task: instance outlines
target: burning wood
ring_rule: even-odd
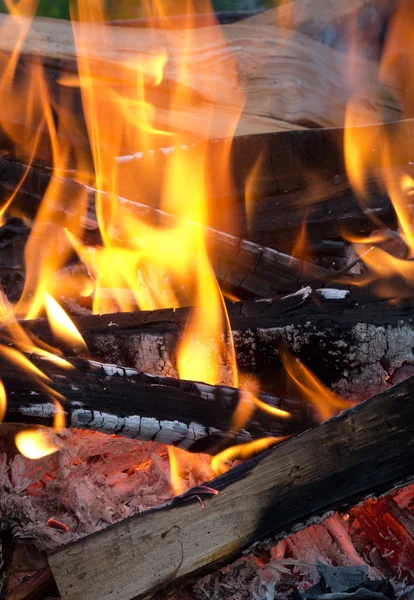
[[[149,593],[159,586],[226,559],[266,536],[283,536],[332,510],[348,507],[373,494],[381,494],[414,478],[413,463],[414,456],[413,433],[407,425],[413,417],[414,406],[410,400],[414,383],[412,378],[325,423],[247,462],[207,485],[219,492],[217,496],[205,499],[205,511],[188,496],[175,498],[169,505],[128,520],[61,550],[49,557],[49,562],[61,592],[66,600],[77,597],[111,599],[115,593],[124,600]],[[126,587],[124,578],[127,571],[129,583]],[[123,544],[114,543],[122,538]]]
[[[0,505],[14,532],[34,537],[40,547],[57,550],[48,558],[64,599],[123,598],[151,594],[158,588],[229,559],[252,544],[270,538],[269,544],[334,510],[349,508],[370,496],[382,494],[414,479],[412,417],[413,377],[391,388],[391,384],[412,372],[414,337],[412,318],[414,234],[412,224],[414,181],[409,170],[411,120],[382,125],[380,121],[410,115],[411,95],[393,65],[404,73],[395,39],[405,39],[412,14],[404,1],[391,16],[381,0],[374,7],[379,20],[386,19],[389,33],[381,60],[367,58],[368,45],[379,53],[381,35],[377,28],[364,48],[353,22],[364,11],[359,2],[338,6],[321,21],[310,18],[305,1],[272,13],[279,27],[247,21],[219,28],[211,15],[199,20],[195,11],[179,21],[157,2],[148,14],[147,27],[137,30],[108,25],[103,1],[71,2],[72,24],[34,20],[35,2],[8,3],[11,14],[1,19],[0,123],[16,161],[1,163],[4,196],[0,216],[29,216],[31,229],[25,247],[24,289],[13,307],[0,295],[0,417],[54,427],[18,430],[13,449],[0,459],[0,477],[5,489]],[[394,552],[388,564],[408,578],[412,565],[405,551],[412,546],[411,524],[395,500],[389,498],[355,508],[350,518],[382,553]],[[355,265],[349,250],[364,267],[360,275],[309,263],[306,223],[291,212],[307,204],[291,194],[311,191],[308,204],[327,196],[328,201],[308,210],[312,245],[346,248],[345,270]],[[324,600],[389,594],[387,585],[373,590],[362,571],[347,572],[338,592],[332,571],[318,566],[321,587],[312,591]],[[323,525],[355,567],[365,566],[336,514]],[[294,227],[300,232],[288,254],[262,245],[265,238],[275,245],[276,227],[268,223],[278,205],[287,214],[285,244],[291,244]],[[312,529],[286,542],[299,562],[306,553],[300,549],[318,538]],[[336,38],[331,47],[318,41],[331,23],[345,34],[347,57]],[[60,303],[61,297],[95,313],[73,322]],[[155,440],[156,444],[74,430],[79,426]],[[226,292],[262,296],[261,301],[225,303],[218,281]],[[83,359],[65,359],[69,352],[125,365],[123,369]],[[237,134],[278,130],[297,126],[300,131],[246,138]],[[304,126],[345,124],[345,130],[305,131]],[[319,213],[337,207],[337,198],[349,203],[349,214]],[[173,445],[215,453],[213,457],[184,453]],[[308,283],[312,285],[282,299],[268,298]],[[374,189],[378,196],[368,208],[358,209],[355,198],[366,203]],[[337,412],[378,392],[382,393],[332,419]],[[53,172],[28,167],[46,159]],[[408,296],[410,301],[389,306],[377,298],[400,300]],[[356,236],[341,230],[351,222],[357,229]],[[281,81],[278,74],[289,66],[290,79]],[[303,104],[304,88],[316,90]],[[319,218],[325,235],[314,235]],[[317,554],[310,552],[312,578]],[[331,191],[332,181],[339,181],[336,198]],[[389,244],[388,228],[400,245]],[[101,448],[89,453],[91,440]],[[309,429],[314,419],[326,423]],[[280,545],[274,555],[286,558]]]
[[[79,360],[71,361],[75,369],[68,371],[57,368],[51,363],[33,357],[34,361],[51,380],[49,387],[66,400],[65,407],[66,426],[94,430],[144,440],[150,440],[205,452],[216,452],[223,447],[265,436],[286,436],[298,433],[312,425],[312,417],[305,404],[297,400],[286,398],[276,398],[268,394],[263,394],[258,397],[264,404],[256,403],[255,416],[247,423],[242,424],[243,429],[239,432],[232,429],[232,418],[242,394],[239,390],[223,386],[213,386],[200,383],[181,381],[139,373],[131,369]],[[7,389],[9,398],[7,408],[6,420],[31,425],[52,425],[56,408],[50,401],[50,392],[33,382],[32,378],[3,363],[0,367],[0,376]]]
[[[411,302],[390,306],[380,301],[360,304],[358,296],[354,300],[348,292],[340,291],[336,294],[327,288],[311,294],[310,288],[281,299],[232,303],[227,307],[234,341],[237,363],[244,372],[254,375],[262,384],[265,390],[267,386],[286,394],[287,390],[283,389],[284,373],[280,358],[280,350],[285,347],[305,362],[322,380],[339,394],[359,401],[368,397],[374,391],[381,391],[387,388],[393,375],[401,366],[414,360],[412,352],[414,337]],[[189,315],[189,309],[179,309],[78,317],[73,320],[84,338],[91,353],[104,362],[122,364],[135,369],[164,376],[177,376],[177,347]],[[47,321],[43,319],[24,323],[26,328],[52,346],[58,342],[52,335]],[[225,368],[222,372],[223,381],[230,380]]]

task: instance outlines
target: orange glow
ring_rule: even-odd
[[[207,481],[212,478],[213,474],[211,467],[211,457],[203,454],[193,454],[175,447],[169,445],[168,450],[170,465],[170,475],[172,488],[175,495],[179,495],[194,485],[194,474],[199,473],[201,479]]]
[[[86,350],[86,345],[80,333],[70,318],[60,305],[53,297],[46,293],[44,298],[46,312],[48,317],[51,328],[57,339],[60,339],[65,342],[74,347],[80,347]]]
[[[17,448],[22,455],[30,459],[37,460],[46,456],[54,453],[59,450],[59,447],[54,444],[47,432],[41,429],[32,429],[28,430],[25,430],[16,434],[15,439],[15,443]]]
[[[305,395],[305,397],[314,407],[320,422],[326,421],[344,409],[348,408],[354,404],[354,403],[342,399],[330,390],[304,365],[299,360],[289,353],[285,351],[281,355],[282,362],[287,372],[291,378]]]
[[[194,305],[178,354],[177,369],[181,378],[216,383],[223,379],[230,384],[237,385],[237,373],[223,299],[207,254],[204,225],[208,224],[207,183],[210,173],[217,172],[232,196],[229,163],[230,144],[244,100],[238,88],[236,64],[230,59],[223,64],[198,64],[196,69],[189,66],[200,42],[198,29],[194,28],[195,9],[190,1],[186,6],[188,13],[187,24],[178,31],[168,19],[166,8],[158,3],[147,5],[149,19],[165,16],[168,28],[139,32],[148,39],[145,52],[137,45],[127,59],[117,61],[115,78],[104,72],[97,59],[104,51],[110,53],[116,50],[116,30],[104,24],[106,15],[103,1],[83,2],[73,6],[72,23],[77,52],[80,88],[94,165],[96,194],[96,212],[103,243],[102,247],[90,248],[71,232],[66,236],[92,275],[95,286],[93,312],[129,311],[138,308],[148,310]],[[159,186],[162,180],[161,209],[177,217],[168,228],[142,221],[129,205],[120,201],[121,189],[129,188],[129,200],[141,200],[141,192]],[[229,118],[226,132],[229,138],[213,165],[202,142],[208,140],[224,96],[219,81],[231,83],[234,117]],[[148,151],[161,145],[176,148],[169,155],[163,173],[150,163],[137,187],[133,161],[125,165],[116,158],[123,154],[133,156],[137,150]],[[203,105],[202,115],[193,131],[184,131],[180,125],[180,114],[199,109],[200,94],[206,92],[209,102]],[[212,27],[202,31],[219,45],[224,42],[219,28]],[[197,4],[197,11],[212,14],[212,26],[215,20],[207,0]],[[200,145],[191,154],[179,149],[196,143]],[[202,82],[198,73],[205,67],[209,77]],[[120,92],[119,81],[127,82]]]
[[[233,446],[224,450],[213,457],[211,465],[216,476],[220,475],[229,470],[230,466],[226,464],[230,461],[237,460],[246,460],[259,453],[285,440],[289,439],[289,435],[282,437],[275,437],[263,438],[244,444]]]
[[[23,354],[14,348],[8,346],[0,345],[0,352],[9,362],[13,363],[16,367],[21,369],[47,382],[51,381],[49,377],[46,375],[37,367]]]
[[[171,486],[173,490],[174,495],[179,495],[185,491],[186,489],[185,483],[183,479],[180,475],[180,464],[179,451],[175,448],[169,445],[168,450],[170,465],[170,470]]]
[[[5,416],[7,408],[7,397],[3,382],[0,379],[0,422],[2,422]]]
[[[367,174],[376,181],[377,186],[388,193],[398,219],[400,235],[409,248],[411,258],[414,254],[414,244],[413,179],[401,166],[406,162],[401,160],[399,154],[407,151],[405,145],[410,143],[404,119],[396,123],[394,127],[387,130],[381,126],[381,115],[378,115],[377,123],[369,127],[359,127],[366,123],[360,113],[357,93],[365,84],[363,80],[356,80],[352,65],[356,52],[349,62],[352,83],[356,92],[348,104],[345,125],[344,148],[347,172],[352,185],[363,205],[368,203]],[[413,87],[411,73],[414,62],[414,57],[411,32],[414,21],[414,13],[411,3],[404,0],[399,2],[390,20],[379,69],[379,80],[389,88],[398,99],[403,112],[403,118],[413,117]],[[402,297],[402,290],[393,290],[392,284],[380,281],[383,275],[398,275],[413,285],[413,269],[410,261],[394,257],[382,249],[377,249],[364,256],[361,248],[355,247],[357,252],[371,271],[372,280],[377,279],[376,293],[385,295]],[[376,218],[370,215],[378,230],[384,226]],[[359,240],[360,243],[375,243],[374,239]]]

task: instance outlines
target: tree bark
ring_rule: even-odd
[[[49,562],[63,600],[83,599],[122,600],[151,595],[157,590],[179,579],[193,577],[204,569],[210,569],[233,557],[252,544],[272,535],[272,540],[283,537],[336,510],[346,509],[373,495],[378,496],[414,480],[414,430],[411,425],[414,417],[414,377],[318,426],[232,469],[206,486],[220,493],[206,497],[204,511],[195,497],[203,491],[195,489],[156,509],[131,518],[56,551],[49,556]]]

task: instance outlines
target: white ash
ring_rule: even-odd
[[[319,295],[328,300],[341,300],[350,297],[350,290],[345,290],[330,288],[321,288],[315,290]]]
[[[63,430],[59,437],[51,434],[61,449],[56,453],[36,461],[29,460],[18,454],[9,460],[5,454],[0,454],[0,517],[3,529],[10,528],[15,536],[23,538],[32,538],[40,550],[50,550],[96,531],[136,513],[164,503],[174,496],[171,486],[168,450],[164,444],[139,441],[87,431]],[[197,459],[183,475],[182,483],[185,489],[201,484],[213,478],[209,457],[197,454]],[[45,524],[52,518],[67,527],[69,531],[61,531]]]

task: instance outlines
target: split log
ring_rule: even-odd
[[[165,67],[164,80],[150,96],[157,109],[155,126],[164,129],[174,123],[176,128],[191,140],[205,138],[205,125],[202,117],[207,102],[216,107],[209,137],[214,138],[228,137],[229,121],[237,122],[239,108],[234,106],[235,90],[234,78],[229,76],[229,63],[235,59],[241,87],[246,94],[247,100],[237,128],[238,136],[296,129],[309,126],[343,126],[346,106],[353,91],[348,84],[343,54],[303,34],[266,25],[246,24],[243,21],[222,27],[227,48],[222,40],[222,33],[213,27],[197,29],[196,44],[187,58],[188,81],[201,101],[189,110],[187,106],[177,106],[173,118],[166,109],[172,86],[177,80],[177,62],[182,52],[182,31],[175,29],[159,29],[154,37],[148,29],[135,29],[113,26],[111,30],[113,45],[103,55],[101,47],[87,49],[94,62],[92,69],[96,77],[110,75],[111,79],[118,78],[120,87],[124,84],[120,64],[136,62],[138,56],[159,53],[160,46],[168,49],[169,59]],[[76,63],[72,27],[68,22],[35,18],[23,48],[22,70],[26,72],[33,60],[42,59],[53,94],[57,94],[56,81],[68,74],[72,77],[76,70]],[[357,58],[354,63],[355,76],[370,90],[363,92],[358,107],[361,122],[369,123],[381,120],[389,121],[401,118],[401,111],[390,90],[378,84],[378,62]],[[13,27],[4,27],[0,49],[7,56],[16,45],[16,33]],[[88,142],[80,119],[79,131],[73,132],[72,144],[88,147]],[[38,158],[51,159],[45,140],[40,143]],[[78,96],[71,112],[81,115],[80,100]],[[0,17],[0,26],[7,23],[5,15]],[[26,127],[22,117],[21,127]]]
[[[245,19],[245,24],[268,25],[290,29],[310,36],[331,47],[345,51],[349,51],[351,46],[352,52],[364,57],[379,59],[382,39],[391,13],[397,4],[394,0],[353,0],[348,2],[332,0],[294,0]]]
[[[195,451],[214,452],[219,448],[266,436],[282,436],[295,434],[309,427],[313,422],[311,413],[302,401],[288,398],[277,398],[268,394],[261,394],[260,399],[269,405],[291,413],[291,418],[272,416],[265,412],[257,410],[252,420],[238,433],[231,431],[231,420],[240,398],[240,391],[234,388],[153,376],[125,368],[78,359],[71,361],[76,369],[70,371],[59,369],[46,361],[31,358],[52,380],[50,386],[65,398],[64,407],[67,422],[65,426],[94,430],[108,434],[115,434],[142,440],[151,440]],[[8,398],[6,421],[31,425],[52,425],[55,407],[43,385],[21,371],[2,363],[0,367],[0,375],[5,386]]]
[[[271,536],[273,541],[301,528],[332,511],[345,509],[372,495],[380,495],[414,480],[414,431],[411,425],[414,415],[414,377],[348,411],[246,462],[207,484],[219,494],[206,498],[204,511],[196,499],[197,491],[190,491],[161,507],[126,520],[52,553],[48,560],[63,600],[83,599],[122,600],[151,595],[157,590],[179,579],[194,577],[201,570],[218,566],[254,543]]]
[[[283,395],[287,393],[286,381],[280,358],[280,347],[287,348],[299,358],[326,384],[345,397],[361,400],[389,386],[389,377],[405,362],[413,361],[414,333],[413,302],[402,302],[395,306],[379,301],[363,303],[357,295],[355,301],[349,292],[324,290],[310,294],[311,290],[307,289],[282,299],[242,302],[230,304],[228,310],[235,346],[237,362],[240,369],[259,378],[262,389]],[[92,356],[104,362],[121,364],[143,371],[165,376],[177,377],[176,360],[177,346],[189,316],[189,308],[76,317],[74,322],[83,335]],[[24,322],[24,326],[49,344],[56,345],[46,319]]]

